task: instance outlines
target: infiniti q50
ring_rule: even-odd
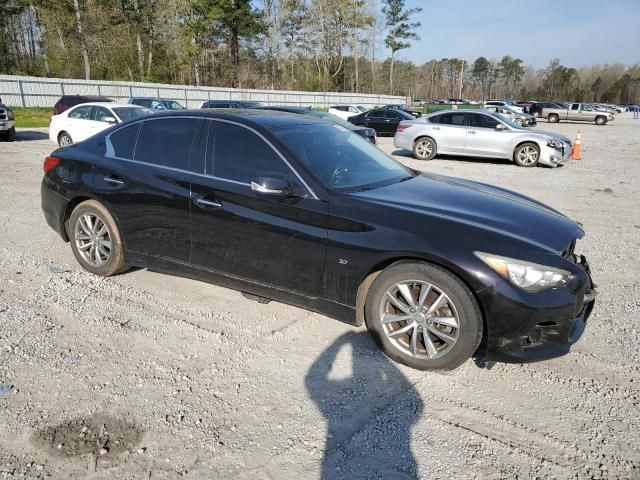
[[[536,200],[496,187],[470,181],[415,171],[402,165],[359,136],[339,126],[301,115],[255,110],[195,111],[158,114],[121,123],[80,143],[59,149],[45,159],[41,195],[46,221],[70,246],[81,267],[97,275],[110,276],[136,266],[187,276],[239,290],[261,300],[277,300],[319,312],[356,325],[366,324],[387,356],[417,369],[452,369],[472,357],[519,363],[564,355],[581,335],[594,305],[595,291],[586,259],[575,252],[577,241],[584,235],[581,225]]]

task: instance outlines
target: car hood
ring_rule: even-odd
[[[555,253],[562,253],[573,240],[582,238],[584,234],[581,225],[554,209],[529,197],[498,187],[472,181],[428,173],[424,173],[409,180],[355,194],[363,199],[388,205],[395,208],[422,213],[491,230],[535,245],[545,250]]]
[[[551,138],[560,140],[567,143],[572,143],[572,140],[568,137],[564,135],[560,134],[556,132],[544,131],[537,130],[537,129],[533,130],[527,129],[526,132],[533,135],[538,135],[547,138]]]

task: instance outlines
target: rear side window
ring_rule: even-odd
[[[438,123],[441,124],[459,126],[465,126],[465,113],[448,113],[446,114],[439,115],[439,119]]]
[[[192,118],[169,118],[144,121],[140,129],[134,155],[134,159],[141,162],[180,169],[187,169],[190,151],[199,120]]]
[[[288,167],[275,151],[260,137],[248,129],[232,124],[221,122],[212,121],[209,136],[209,144],[207,150],[207,158],[206,173],[224,179],[249,184],[261,176],[274,176],[288,178],[292,178],[292,173]]]
[[[119,129],[110,135],[109,139],[114,151],[114,156],[117,157],[127,159],[132,159],[140,125],[140,123],[135,123],[135,124]]]
[[[385,118],[385,113],[382,111],[372,111],[367,114],[367,118]]]
[[[77,108],[68,114],[68,118],[83,119],[87,120],[91,119],[93,106],[82,106]]]

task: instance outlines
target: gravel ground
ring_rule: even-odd
[[[543,124],[536,128],[558,131],[573,137],[579,127],[583,133],[583,159],[558,168],[521,169],[508,162],[451,158],[419,163],[393,148],[391,139],[381,139],[381,147],[416,168],[497,184],[539,198],[584,223],[587,234],[577,249],[589,257],[600,294],[585,334],[569,356],[537,364],[496,366],[488,371],[468,362],[449,375],[417,372],[390,362],[381,354],[365,332],[314,313],[274,302],[264,306],[246,299],[236,291],[139,269],[105,280],[81,271],[69,248],[47,226],[41,213],[39,192],[43,157],[54,148],[43,130],[20,131],[17,143],[0,143],[1,186],[0,197],[0,478],[113,479],[233,478],[238,479],[580,478],[640,478],[640,353],[639,349],[640,265],[636,260],[640,239],[640,134],[640,122],[623,113],[612,125]]]

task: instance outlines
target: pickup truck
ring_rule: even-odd
[[[16,136],[15,127],[14,114],[11,109],[0,102],[0,140],[9,141],[14,141]]]
[[[582,103],[571,103],[568,109],[560,108],[542,108],[539,116],[546,119],[551,123],[556,123],[560,121],[581,121],[594,122],[598,125],[603,125],[614,119],[613,115],[608,112],[597,110],[590,104]]]

